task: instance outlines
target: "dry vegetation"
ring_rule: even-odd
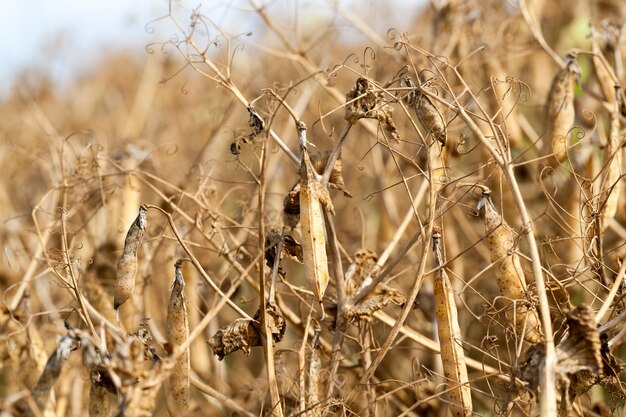
[[[292,5],[244,1],[239,33],[225,32],[201,9],[174,9],[146,27],[163,41],[148,46],[145,57],[109,56],[98,69],[78,79],[68,91],[58,92],[45,77],[24,77],[0,105],[1,218],[0,415],[60,416],[231,415],[322,416],[623,415],[626,396],[622,382],[626,317],[626,196],[623,189],[625,6],[620,0],[571,1],[435,1],[429,6],[394,12],[415,15],[412,24],[379,32],[369,22],[391,15],[382,1],[370,8],[348,10],[330,3]]]

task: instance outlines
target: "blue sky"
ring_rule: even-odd
[[[104,52],[121,48],[131,49],[142,53],[148,43],[166,39],[173,32],[169,29],[156,28],[156,33],[148,33],[145,28],[148,22],[167,13],[169,3],[165,0],[0,0],[0,76],[3,81],[0,85],[0,94],[4,92],[10,83],[25,69],[50,72],[55,82],[62,84],[71,79],[72,75],[90,68]],[[253,30],[254,23],[245,21],[245,16],[252,15],[243,13],[238,8],[249,8],[248,2],[240,0],[184,0],[175,2],[187,9],[181,12],[188,17],[188,11],[202,4],[201,10],[220,25],[229,26],[236,33]],[[360,10],[374,10],[378,7],[387,10],[399,10],[393,22],[371,22],[382,37],[389,26],[405,23],[408,16],[413,16],[423,0],[412,1],[406,0],[340,0],[348,9],[355,10],[355,3]],[[314,12],[329,9],[328,2],[321,0],[300,0],[301,5]],[[287,8],[293,7],[296,0],[256,0]],[[395,3],[404,7],[389,7]],[[369,15],[376,19],[376,12]]]

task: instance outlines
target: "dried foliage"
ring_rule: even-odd
[[[262,346],[262,338],[259,320],[260,314],[258,311],[253,320],[245,319],[238,319],[217,331],[208,341],[208,342],[214,353],[221,360],[226,356],[241,349],[244,354],[249,355],[251,347],[255,347]],[[270,320],[269,327],[273,340],[275,343],[282,341],[286,328],[286,321],[279,308],[269,303],[266,307],[266,314]]]
[[[214,9],[172,1],[147,27],[154,41],[140,57],[113,53],[65,88],[44,74],[27,71],[0,101],[0,159],[4,174],[0,183],[0,236],[4,262],[0,264],[0,416],[231,416],[441,416],[445,415],[582,416],[624,415],[626,205],[624,183],[626,12],[621,1],[434,1],[428,6],[383,2],[264,2],[249,0],[229,4],[222,20]]]

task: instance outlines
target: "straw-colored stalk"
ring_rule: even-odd
[[[567,59],[566,66],[557,73],[552,82],[546,105],[547,129],[545,139],[551,143],[551,147],[545,147],[547,153],[552,152],[552,156],[546,160],[546,164],[551,167],[556,167],[567,158],[567,149],[569,145],[568,137],[574,123],[575,118],[574,95],[574,86],[576,78],[580,71],[576,63],[575,57],[569,55]]]
[[[543,338],[540,322],[534,305],[528,302],[525,276],[519,256],[515,251],[516,243],[516,234],[505,222],[494,206],[489,191],[484,191],[483,195],[478,204],[478,209],[484,217],[485,231],[492,262],[493,262],[498,286],[502,297],[510,303],[514,303],[515,308],[507,308],[506,318],[513,323],[518,334],[523,336],[524,340],[533,344],[541,342]]]
[[[182,345],[189,336],[188,318],[184,290],[185,285],[182,273],[182,260],[178,260],[175,265],[175,276],[167,311],[167,337],[172,353],[179,355],[168,379],[167,390],[167,404],[168,410],[171,416],[183,416],[187,414],[189,407],[190,381],[190,363],[189,346],[183,352],[178,352],[178,347]]]
[[[147,224],[147,216],[146,218],[147,207],[142,204],[137,217],[130,227],[127,234],[122,255],[118,262],[116,270],[116,278],[114,286],[114,309],[119,310],[120,306],[126,302],[132,294],[135,286],[135,276],[137,272],[137,251],[143,240]]]
[[[327,261],[325,226],[323,210],[334,214],[334,209],[327,189],[318,181],[306,147],[306,128],[300,127],[302,158],[300,173],[300,218],[302,229],[303,258],[306,278],[310,285],[314,288],[314,292],[319,302],[322,302],[323,296],[329,281],[328,260]]]
[[[468,417],[472,415],[472,409],[471,392],[464,354],[461,344],[462,337],[458,319],[458,312],[454,298],[454,293],[448,276],[445,270],[441,240],[441,234],[438,230],[434,230],[432,236],[436,270],[434,277],[434,287],[435,309],[440,348],[440,352],[444,374],[447,383],[451,388],[447,394],[447,399],[450,404],[450,413],[455,417]]]
[[[601,220],[602,230],[606,229],[611,219],[613,219],[617,213],[618,203],[621,191],[621,180],[622,152],[620,144],[620,111],[619,88],[616,88],[616,95],[618,99],[614,101],[612,106],[611,123],[609,139],[604,150],[604,168],[601,183]]]
[[[307,396],[307,409],[310,410],[306,415],[313,417],[319,417],[323,415],[323,408],[319,405],[323,398],[324,382],[322,376],[324,371],[321,360],[321,345],[319,340],[320,334],[320,330],[316,329],[311,343],[312,347],[309,363],[309,372]]]

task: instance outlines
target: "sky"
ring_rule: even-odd
[[[123,48],[145,53],[145,48],[150,42],[164,41],[171,32],[159,27],[160,23],[154,25],[154,33],[147,32],[146,27],[151,21],[168,13],[168,0],[0,0],[0,80],[0,95],[6,92],[12,81],[26,70],[49,73],[56,84],[67,84],[75,75],[92,67],[104,52]],[[203,13],[209,15],[217,24],[228,26],[240,33],[254,29],[254,22],[248,22],[241,8],[249,6],[247,1],[233,0],[174,0],[181,13],[189,17],[190,10],[200,5]],[[399,10],[394,25],[414,14],[406,12],[408,3],[412,9],[426,0],[340,0],[348,9],[355,10],[355,3],[361,10],[366,3],[370,8],[383,7],[388,11],[393,4],[403,4],[401,8],[392,6],[390,10]],[[318,3],[328,3],[323,0],[298,0],[310,13],[322,10]],[[280,4],[291,8],[296,0],[256,0],[260,3]],[[384,37],[386,31],[392,23],[378,22],[377,32]]]

